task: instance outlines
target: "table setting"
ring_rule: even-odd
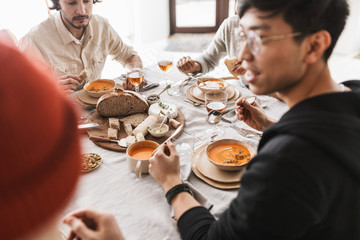
[[[225,210],[236,195],[238,189],[241,185],[240,179],[246,169],[246,165],[235,171],[228,171],[217,168],[207,157],[206,149],[210,144],[227,139],[238,142],[252,150],[252,156],[256,154],[257,145],[262,133],[250,128],[245,124],[237,120],[234,110],[221,114],[220,119],[216,125],[222,132],[218,133],[205,133],[215,125],[206,121],[211,110],[217,110],[234,109],[235,103],[238,98],[244,96],[254,96],[249,89],[245,88],[239,79],[232,77],[223,64],[206,76],[188,76],[171,67],[166,71],[160,66],[166,59],[159,59],[157,63],[145,64],[142,70],[143,76],[147,83],[134,94],[140,94],[148,106],[147,110],[138,114],[143,116],[137,118],[137,124],[128,119],[123,120],[119,115],[115,117],[119,122],[120,127],[117,133],[117,138],[107,142],[94,140],[93,137],[109,139],[107,131],[112,125],[108,117],[101,116],[95,108],[97,102],[90,108],[85,108],[81,123],[88,124],[98,124],[99,126],[87,128],[81,138],[81,142],[84,154],[95,153],[101,157],[101,161],[97,159],[98,165],[93,170],[83,174],[77,191],[69,206],[65,211],[63,215],[79,208],[92,208],[113,213],[126,239],[180,239],[173,216],[171,207],[167,203],[162,189],[144,170],[139,175],[136,169],[143,168],[144,161],[135,160],[131,168],[129,164],[130,153],[126,151],[131,145],[123,147],[119,145],[119,141],[128,137],[125,123],[132,125],[132,131],[150,116],[155,116],[148,111],[151,106],[161,103],[170,106],[176,106],[177,116],[163,122],[170,128],[168,132],[160,137],[154,137],[149,132],[149,124],[143,140],[136,140],[131,144],[138,143],[144,140],[161,144],[177,130],[177,135],[172,138],[180,157],[181,178],[189,184],[197,200],[217,217]],[[215,107],[210,108],[205,93],[197,86],[212,79],[222,79],[221,83],[225,82],[226,103],[219,109]],[[274,118],[280,118],[287,109],[284,103],[270,96],[255,96],[258,103],[265,106],[264,110]],[[113,79],[115,88],[122,88],[122,84],[126,77],[127,73]],[[59,223],[59,228],[64,240],[70,230],[65,224]],[[166,111],[156,113],[161,117],[161,121],[157,120],[158,128],[166,116]],[[159,96],[156,101],[149,104],[146,100],[148,96]],[[170,120],[174,120],[181,125],[175,127],[170,124]],[[172,61],[184,53],[169,53],[174,55]],[[169,91],[172,87],[165,89],[169,85],[176,85],[176,91]],[[76,95],[77,99],[86,91],[82,90]],[[164,92],[158,95],[164,88]]]

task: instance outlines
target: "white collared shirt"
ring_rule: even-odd
[[[106,19],[100,16],[93,15],[83,35],[83,43],[77,39],[68,31],[61,18],[60,12],[56,12],[48,17],[48,19],[41,23],[33,29],[20,40],[19,47],[23,50],[31,50],[50,65],[59,76],[70,74],[77,75],[84,69],[86,69],[89,77],[88,80],[95,80],[100,78],[107,56],[112,55],[114,60],[119,61],[123,66],[136,53],[132,47],[125,44],[118,34],[111,26]]]

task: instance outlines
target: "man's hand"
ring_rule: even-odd
[[[235,73],[236,76],[237,74],[237,76],[245,74],[246,70],[242,67],[242,60],[240,59],[238,60],[234,63],[234,65],[230,70],[231,73]]]
[[[183,183],[180,178],[180,171],[179,156],[177,152],[175,146],[171,141],[167,141],[166,144],[162,144],[156,152],[153,157],[150,158],[149,171],[150,175],[154,178],[165,191],[166,192],[171,188],[176,185]]]
[[[80,84],[81,80],[79,76],[75,75],[63,75],[65,76],[61,76],[58,80],[58,85],[65,93],[72,94]]]
[[[267,127],[275,123],[276,121],[267,116],[265,112],[259,105],[255,100],[251,105],[249,102],[247,102],[245,97],[241,97],[236,103],[237,107],[236,110],[236,114],[238,119],[244,122],[249,126],[255,129],[260,131],[264,131]]]
[[[71,232],[67,240],[79,239],[86,240],[101,240],[105,239],[110,240],[123,240],[124,238],[113,215],[107,213],[103,213],[92,210],[82,210],[80,211],[71,213],[63,219],[63,222],[71,227]]]
[[[177,67],[181,72],[186,73],[196,73],[201,71],[201,65],[197,62],[193,60],[192,60],[189,56],[183,57],[177,61]]]

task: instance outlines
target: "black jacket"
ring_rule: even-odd
[[[178,226],[183,239],[307,239],[311,240],[320,239],[332,240],[339,239],[360,239],[360,81],[349,81],[344,83],[354,91],[350,92],[324,94],[307,99],[299,103],[292,108],[275,124],[266,130],[259,144],[257,156],[249,163],[248,168],[242,179],[242,186],[239,190],[238,196],[231,203],[229,209],[224,212],[217,221],[213,217],[205,208],[199,207],[193,208],[186,212],[178,221]]]

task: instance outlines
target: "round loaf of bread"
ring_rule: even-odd
[[[128,91],[120,89],[114,89],[114,90],[100,97],[97,103],[96,109],[101,116],[106,117],[116,117],[125,116],[137,113],[147,112],[149,107],[147,101],[138,94],[136,92]]]

